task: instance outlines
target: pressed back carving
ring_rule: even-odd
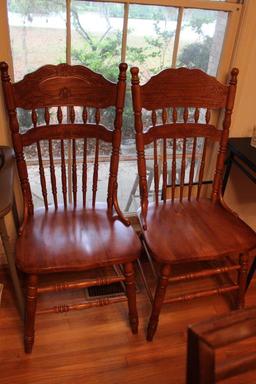
[[[16,107],[27,109],[56,106],[81,106],[86,105],[87,107],[104,108],[115,105],[117,93],[117,88],[115,84],[107,80],[101,75],[92,71],[88,68],[79,65],[71,66],[67,64],[61,64],[57,65],[47,65],[40,68],[34,72],[25,76],[24,79],[14,84],[13,85]]]
[[[88,195],[91,195],[92,207],[96,205],[98,187],[100,154],[103,153],[110,160],[109,177],[107,188],[107,196],[108,210],[112,213],[113,205],[121,219],[123,218],[118,206],[117,195],[117,177],[121,136],[122,116],[125,94],[127,65],[123,62],[119,67],[119,79],[117,83],[110,82],[101,75],[83,66],[72,66],[67,64],[53,65],[47,65],[24,77],[24,79],[16,83],[12,83],[8,74],[8,65],[2,61],[0,65],[6,104],[9,116],[11,130],[25,205],[25,216],[33,213],[33,202],[26,161],[26,149],[30,147],[30,151],[38,160],[38,170],[41,187],[42,198],[46,211],[52,202],[56,209],[62,203],[66,209],[69,205],[68,186],[68,178],[71,182],[72,206],[76,207],[78,203],[78,193],[82,196],[81,200],[84,207],[87,206]],[[23,128],[17,112],[19,108],[29,111],[28,115],[31,119],[31,126],[28,130]],[[88,172],[92,173],[89,185]]]
[[[142,213],[145,220],[148,203],[148,185],[147,178],[148,170],[147,161],[150,153],[153,161],[154,185],[154,193],[155,201],[158,205],[160,192],[164,202],[167,198],[167,186],[170,185],[172,202],[177,196],[181,202],[185,198],[190,200],[193,194],[198,200],[200,198],[206,163],[208,142],[219,142],[219,151],[215,171],[212,192],[212,200],[216,202],[219,197],[227,143],[235,94],[238,70],[232,69],[229,85],[223,85],[215,78],[198,69],[181,68],[177,69],[167,69],[154,76],[145,85],[140,85],[138,68],[134,67],[131,71],[132,77],[132,90],[136,135],[136,141],[138,157],[138,166],[140,181],[140,190]],[[148,150],[149,144],[153,145],[152,152]],[[221,118],[223,123],[218,124]],[[144,155],[147,147],[147,156]],[[184,191],[186,185],[186,196]]]
[[[141,103],[143,107],[149,110],[166,108],[171,106],[174,107],[193,107],[214,109],[218,108],[225,107],[228,90],[227,86],[220,83],[215,78],[210,76],[198,69],[192,69],[182,68],[172,69],[166,69],[157,75],[153,76],[146,84],[141,86]],[[152,88],[155,91],[152,93]]]

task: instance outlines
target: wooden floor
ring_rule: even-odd
[[[163,308],[158,331],[153,342],[149,343],[145,339],[145,331],[150,311],[150,303],[142,286],[138,295],[138,307],[140,322],[138,335],[132,335],[128,326],[126,303],[120,303],[115,305],[64,314],[51,314],[38,316],[36,323],[36,340],[32,355],[25,355],[23,351],[22,334],[22,323],[16,310],[10,284],[5,273],[1,272],[0,279],[5,284],[0,311],[0,384],[7,384],[49,384],[81,383],[92,384],[147,384],[185,384],[186,334],[187,325],[215,315],[227,312],[229,308],[228,302],[222,297],[214,297],[195,300],[187,304],[169,305]],[[247,295],[246,304],[250,306],[256,304],[256,280],[253,280]],[[239,384],[256,383],[256,374],[251,372],[249,382],[243,379],[229,380],[227,384],[235,383]]]

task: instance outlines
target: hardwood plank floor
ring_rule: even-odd
[[[149,343],[145,339],[145,331],[150,312],[150,303],[142,286],[138,295],[138,309],[140,322],[138,335],[131,334],[127,319],[127,308],[126,303],[62,314],[51,314],[38,316],[36,322],[36,339],[32,355],[27,355],[23,352],[22,329],[22,323],[17,312],[14,301],[10,282],[6,274],[2,272],[0,276],[0,281],[4,281],[4,288],[0,312],[0,384],[71,384],[75,383],[98,384],[126,384],[130,383],[141,384],[185,384],[186,338],[187,325],[215,315],[228,312],[229,305],[225,298],[216,296],[208,298],[195,300],[188,303],[169,305],[163,308],[157,333],[153,342]],[[256,282],[254,278],[248,291],[246,305],[256,305]],[[247,384],[243,379],[228,381],[228,384]],[[256,373],[250,373],[248,383],[256,382]],[[48,305],[54,304],[56,298],[48,295]],[[83,291],[79,294],[83,296]]]

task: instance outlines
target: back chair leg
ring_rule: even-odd
[[[249,286],[254,274],[256,270],[256,257],[254,257],[254,259],[249,271],[247,278],[246,284],[246,288],[247,290]]]
[[[241,267],[240,271],[239,269],[238,280],[239,288],[237,300],[237,308],[239,309],[244,308],[245,303],[246,283],[247,276],[248,270],[248,262],[249,256],[248,258],[248,253],[244,253],[239,256],[239,263]]]
[[[160,313],[162,305],[164,301],[166,290],[168,283],[171,270],[171,266],[169,264],[165,264],[161,269],[160,275],[157,286],[154,299],[151,316],[149,322],[147,332],[147,341],[152,341],[157,328]]]
[[[129,314],[129,318],[132,331],[133,335],[138,333],[138,316],[136,304],[136,291],[135,280],[133,263],[128,263],[124,265],[124,272],[126,279],[125,281],[127,294],[128,302]]]
[[[27,282],[26,297],[25,316],[24,337],[24,348],[26,353],[31,353],[32,351],[33,346],[34,342],[34,329],[36,309],[37,299],[37,294],[38,276],[36,275],[29,275],[28,278]]]

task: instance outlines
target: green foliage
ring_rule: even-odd
[[[213,11],[207,12],[204,10],[192,10],[189,19],[187,23],[187,25],[191,27],[199,36],[204,37],[202,29],[203,25],[204,24],[208,24],[214,22],[216,17],[216,12]]]
[[[160,24],[160,20],[157,20],[154,24],[154,28],[156,36],[156,38],[152,38],[145,37],[145,40],[148,46],[148,50],[151,54],[147,55],[158,59],[158,65],[155,65],[153,69],[152,68],[152,73],[157,73],[163,69],[167,52],[170,45],[171,40],[175,33],[174,31],[169,31],[165,29],[161,31]]]
[[[82,47],[76,49],[72,49],[72,58],[77,62],[87,66],[93,70],[99,72],[103,73],[105,77],[112,81],[116,81],[118,71],[116,63],[120,62],[121,37],[121,33],[117,31],[114,35],[108,36],[101,40],[97,40],[95,37],[91,37],[91,42],[85,41]]]
[[[206,36],[202,42],[196,42],[188,45],[184,47],[179,57],[178,64],[178,66],[185,66],[191,68],[199,68],[205,71],[207,71],[208,67],[210,51],[211,43],[212,38]]]
[[[214,21],[216,17],[216,13],[211,11],[212,12],[206,12],[203,10],[193,10],[190,15],[189,20],[187,23],[187,26],[191,27],[194,32],[199,36],[199,41],[186,45],[183,49],[178,59],[178,66],[185,66],[191,68],[199,68],[207,72],[211,47],[212,43],[212,37],[203,34],[203,25],[208,24]]]
[[[102,73],[107,78],[112,81],[116,81],[118,74],[118,63],[120,62],[122,39],[121,32],[112,29],[109,21],[109,17],[123,17],[123,6],[119,4],[108,4],[93,2],[81,2],[77,1],[71,3],[72,22],[76,30],[79,34],[81,38],[71,52],[73,61],[87,66],[93,70]],[[173,39],[175,32],[162,28],[160,23],[164,20],[177,20],[177,8],[168,7],[170,8],[156,6],[130,5],[129,17],[133,19],[154,20],[154,30],[156,37],[144,37],[145,43],[143,47],[127,47],[126,56],[127,63],[137,63],[141,66],[149,61],[153,64],[150,70],[151,73],[156,73],[163,69],[166,62],[166,57],[170,52],[170,44]],[[179,57],[178,66],[197,67],[207,70],[210,52],[211,38],[203,33],[203,24],[209,23],[215,20],[216,16],[214,12],[207,13],[203,10],[191,10],[187,20],[187,24],[199,37],[199,42],[189,44],[184,47]],[[8,5],[10,11],[21,13],[31,21],[34,14],[46,16],[50,14],[60,12],[65,10],[65,0],[9,0]],[[101,36],[90,33],[84,28],[80,21],[80,15],[86,11],[99,12],[105,17],[108,27],[106,31]],[[124,137],[129,139],[133,134],[133,121],[132,104],[130,90],[128,90],[126,100],[126,107],[124,113]],[[24,126],[29,127],[31,123],[31,118],[25,111],[22,117]],[[111,111],[109,116],[113,116],[113,111]]]
[[[9,11],[13,12],[17,12],[22,14],[27,17],[28,17],[28,19],[32,18],[32,14],[41,15],[47,15],[59,12],[65,10],[65,1],[61,0],[54,0],[56,1],[48,0],[8,0],[8,7]]]

